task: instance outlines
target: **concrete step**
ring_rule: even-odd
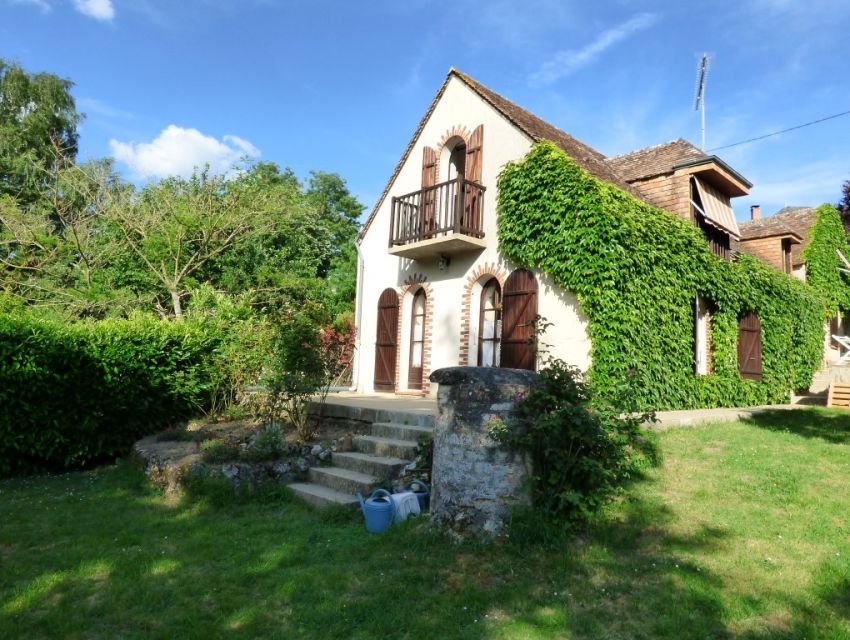
[[[355,495],[358,491],[364,494],[370,493],[376,484],[380,483],[380,478],[373,475],[338,467],[312,467],[309,471],[309,478],[311,482],[350,495]]]
[[[361,452],[379,456],[388,456],[411,460],[415,457],[417,443],[411,440],[390,438],[377,436],[355,436],[353,442],[356,449]]]
[[[795,395],[791,395],[791,405],[801,405],[826,406],[827,396],[826,392],[822,393],[815,394]]]
[[[371,435],[387,438],[416,441],[423,435],[433,435],[434,429],[428,426],[421,426],[387,422],[373,423]]]
[[[409,461],[401,458],[376,456],[360,452],[348,452],[342,453],[338,452],[333,454],[332,460],[335,467],[346,469],[374,476],[382,479],[395,476]]]
[[[353,494],[344,493],[327,487],[312,483],[295,483],[288,486],[297,495],[313,505],[320,508],[335,505],[340,505],[354,508],[358,506],[358,502],[357,497]]]
[[[353,426],[383,422],[430,427],[434,427],[436,422],[436,403],[424,405],[418,409],[408,411],[404,409],[405,401],[395,398],[387,400],[379,399],[373,399],[335,398],[332,394],[328,398],[322,413],[323,417],[330,419],[338,423],[347,421]],[[314,401],[309,404],[309,411],[311,415],[316,415],[318,407]],[[422,401],[417,399],[412,404],[422,404]],[[397,406],[387,409],[388,404]]]

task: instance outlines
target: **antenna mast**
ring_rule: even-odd
[[[694,106],[694,111],[699,110],[701,113],[701,147],[704,152],[706,147],[705,138],[705,87],[710,58],[708,54],[703,54],[698,64],[697,75],[697,83],[696,96]]]

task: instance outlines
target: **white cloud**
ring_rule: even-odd
[[[76,100],[76,105],[85,112],[113,119],[131,119],[136,117],[133,113],[115,108],[95,98],[82,97]]]
[[[226,135],[220,140],[203,134],[196,129],[168,125],[153,142],[145,143],[121,142],[114,139],[110,140],[110,146],[115,159],[130,167],[139,178],[163,177],[173,175],[188,176],[196,169],[208,164],[213,173],[225,173],[244,156],[257,157],[261,155],[261,151],[248,141],[233,135]]]
[[[529,77],[529,84],[533,87],[542,87],[550,85],[594,61],[605,51],[616,44],[634,34],[651,26],[657,22],[657,16],[649,13],[641,13],[627,21],[603,32],[592,42],[581,49],[561,51],[557,52],[553,58],[545,63]]]
[[[111,21],[114,17],[115,13],[113,5],[111,0],[73,0],[73,4],[77,11],[83,14],[98,20],[107,21]]]
[[[30,5],[35,7],[39,9],[44,13],[49,13],[52,9],[51,5],[45,0],[7,0],[8,3],[12,5],[18,4],[23,5]]]

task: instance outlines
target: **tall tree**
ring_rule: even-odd
[[[842,188],[842,197],[838,204],[837,202],[836,208],[844,215],[850,215],[850,180],[848,180],[843,183]]]
[[[350,305],[354,300],[356,289],[356,267],[357,261],[355,245],[356,237],[360,228],[359,219],[365,208],[350,192],[344,179],[337,174],[318,171],[311,171],[305,194],[316,210],[320,218],[326,221],[330,227],[333,251],[329,255],[322,274],[327,280],[337,301],[343,306]]]
[[[73,82],[49,73],[29,73],[17,64],[0,59],[0,194],[13,195],[21,206],[28,207],[39,201],[43,178],[59,166],[72,162],[76,156],[78,140],[77,127],[83,116],[77,112],[74,99],[70,92]]]

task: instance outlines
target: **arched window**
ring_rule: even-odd
[[[424,289],[419,289],[413,298],[411,310],[410,355],[409,365],[408,384],[408,389],[421,389],[423,382],[423,364],[425,329],[426,305],[426,297]]]
[[[397,352],[398,309],[398,297],[394,289],[388,288],[383,291],[378,301],[377,316],[376,344],[374,382],[374,388],[378,391],[394,391],[395,371]]]
[[[501,288],[496,278],[491,278],[482,289],[480,301],[478,356],[478,366],[498,367],[500,362],[500,347],[502,327],[502,311]]]

